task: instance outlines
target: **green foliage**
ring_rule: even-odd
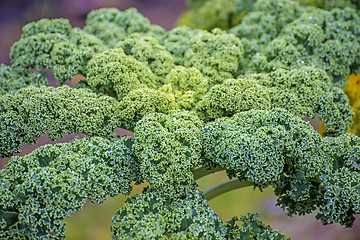
[[[273,16],[277,24],[271,26],[272,22],[263,22],[259,25],[263,26],[267,25],[267,29],[279,30],[285,24],[293,20],[297,16],[300,9],[300,4],[294,1],[284,0],[223,0],[219,1],[213,0],[207,1],[188,1],[188,5],[192,8],[180,18],[180,23],[196,29],[200,28],[210,30],[214,28],[229,29],[236,26],[244,21],[247,16],[254,14],[259,16],[262,14],[268,16]]]
[[[191,47],[186,50],[184,54],[184,67],[194,67],[199,69],[205,76],[209,77],[210,85],[221,83],[223,79],[235,77],[238,73],[239,69],[239,59],[241,59],[243,54],[243,48],[240,40],[234,36],[218,29],[215,29],[211,32],[202,31],[197,33],[191,38],[189,43]]]
[[[13,158],[4,170],[0,171],[1,181],[0,214],[1,218],[0,235],[1,239],[55,239],[64,238],[65,226],[62,220],[72,212],[80,210],[87,200],[100,203],[104,202],[108,196],[115,196],[119,194],[129,194],[131,190],[130,182],[139,180],[137,164],[131,156],[133,140],[128,137],[112,140],[96,137],[92,138],[76,139],[68,143],[51,145],[40,147],[27,156]]]
[[[29,86],[34,86],[38,87],[44,85],[50,84],[47,78],[47,74],[43,72],[35,72],[29,71],[23,68],[17,67],[12,67],[1,64],[0,67],[0,95],[8,93],[14,92],[22,88]]]
[[[88,15],[86,21],[86,26],[84,27],[84,31],[95,36],[103,41],[105,45],[112,48],[116,46],[119,42],[123,40],[129,35],[133,33],[140,33],[146,36],[152,36],[158,39],[162,39],[163,35],[165,34],[165,30],[158,26],[151,25],[149,20],[143,16],[134,8],[130,8],[122,12],[117,9],[113,8],[101,9],[91,11]]]
[[[264,188],[271,184],[275,189],[275,193],[278,197],[278,204],[287,209],[290,214],[306,214],[315,210],[317,205],[320,209],[319,217],[325,224],[329,219],[329,223],[338,222],[347,226],[351,226],[355,215],[360,213],[357,199],[359,198],[359,150],[360,142],[358,137],[345,135],[335,138],[322,138],[305,122],[281,109],[275,109],[271,111],[253,110],[236,114],[231,118],[221,118],[207,124],[204,129],[203,141],[205,161],[211,161],[226,169],[230,179],[235,177],[241,180],[253,182],[256,187]],[[341,178],[343,182],[339,181],[341,175],[346,177]]]
[[[70,23],[65,19],[59,19],[53,20],[43,19],[37,22],[30,23],[24,26],[20,41],[13,45],[10,55],[12,64],[16,66],[29,67],[36,67],[40,68],[53,66],[55,64],[55,60],[52,59],[50,53],[56,43],[61,41],[63,37],[68,35],[72,29]]]
[[[161,196],[163,195],[151,188],[146,190],[142,194],[129,198],[122,209],[118,211],[113,218],[112,231],[114,231],[113,239],[224,239],[225,231],[225,227],[223,222],[209,206],[206,200],[199,190],[189,188],[185,198],[178,198],[173,200],[169,200]]]
[[[191,169],[199,164],[202,149],[201,136],[201,132],[203,123],[195,116],[187,112],[177,111],[167,115],[159,113],[154,113],[146,116],[139,122],[134,130],[135,140],[134,151],[138,158],[140,163],[140,170],[144,179],[162,195],[166,196],[166,198],[182,198],[189,186],[196,184]]]
[[[352,73],[359,73],[359,57],[360,53],[359,26],[360,17],[357,12],[359,5],[356,1],[346,0],[342,1],[270,0],[245,1],[226,0],[222,1],[209,1],[203,2],[195,1],[189,13],[184,16],[183,23],[191,27],[209,29],[217,27],[224,29],[238,36],[244,44],[245,54],[245,59],[242,59],[242,69],[246,72],[270,72],[282,68],[289,69],[301,66],[314,66],[325,70],[332,79],[333,84],[341,88],[346,87],[347,76]]]
[[[264,65],[265,69],[291,68],[303,65],[311,65],[325,70],[331,77],[335,85],[344,88],[349,74],[355,71],[359,63],[357,57],[360,53],[360,48],[358,31],[360,18],[354,9],[347,8],[342,10],[336,9],[329,11],[312,8],[305,12],[296,20],[286,25],[280,33],[266,46],[265,50],[262,54],[266,57],[267,61]]]
[[[291,195],[280,197],[277,202],[284,207],[286,204],[290,214],[304,214],[314,210],[303,205],[311,202],[319,207],[320,212],[317,214],[317,218],[321,220],[324,224],[338,222],[350,228],[355,218],[354,215],[359,214],[358,200],[353,200],[359,197],[359,159],[360,154],[359,147],[359,136],[345,134],[334,138],[330,137],[321,139],[321,144],[319,145],[320,151],[327,163],[322,169],[323,173],[317,176],[312,179],[312,186],[305,182],[300,176],[296,176],[297,180],[292,185],[296,187],[297,191],[293,191]],[[304,198],[301,199],[297,196],[301,196],[300,191],[310,197],[308,199]],[[282,192],[290,187],[285,183]],[[332,169],[330,174],[327,169]],[[277,195],[282,194],[278,191]],[[288,197],[292,195],[292,199]]]
[[[46,68],[52,70],[56,79],[62,84],[67,80],[71,80],[74,75],[79,74],[85,74],[85,69],[87,61],[96,53],[106,48],[101,41],[97,38],[84,32],[83,30],[76,28],[73,29],[67,19],[55,19],[51,20],[43,19],[36,22],[30,23],[24,26],[20,41],[14,44],[11,49],[10,56],[13,67],[40,69]]]
[[[96,55],[88,62],[87,69],[87,82],[91,88],[96,90],[98,92],[107,94],[121,100],[129,92],[139,87],[146,87],[155,88],[155,76],[146,65],[136,60],[131,56],[125,54],[121,48],[117,48],[115,49],[110,49]]]
[[[316,217],[316,218],[321,220],[324,225],[337,222],[350,228],[355,218],[354,215],[359,213],[360,183],[360,179],[359,175],[360,171],[360,139],[354,135],[346,134],[336,138],[327,138],[323,139],[322,147],[333,165],[333,174],[324,174],[320,176],[322,196],[319,200],[319,212]]]
[[[296,118],[283,109],[275,109],[271,111],[257,110],[252,110],[236,114],[231,118],[221,118],[207,124],[204,129],[203,140],[205,161],[215,161],[215,163],[226,169],[231,178],[236,177],[242,180],[247,180],[253,182],[256,187],[264,188],[271,184],[275,186],[278,181],[285,176],[292,174],[284,169],[299,168],[303,175],[310,179],[319,174],[326,165],[325,160],[317,149],[312,149],[312,147],[320,144],[321,140],[320,135],[315,132],[310,126],[299,118]],[[290,164],[286,168],[285,164]]]
[[[214,28],[222,28],[226,29],[236,25],[240,23],[242,19],[246,12],[250,10],[255,1],[256,0],[209,0],[205,1],[201,0],[188,0],[187,2],[191,9],[187,12],[183,14],[179,21],[179,25],[187,25],[195,29],[203,29],[210,30]]]
[[[325,135],[334,136],[344,133],[349,129],[353,116],[352,110],[349,105],[347,96],[338,88],[331,86],[331,81],[326,73],[319,69],[311,67],[300,67],[302,68],[289,70],[282,69],[274,71],[268,74],[252,74],[241,76],[236,80],[232,79],[226,80],[222,85],[216,85],[209,90],[201,101],[196,106],[196,111],[199,117],[206,121],[213,120],[220,117],[231,116],[238,112],[247,111],[253,109],[263,110],[273,108],[282,108],[298,116],[303,117],[314,118],[317,112],[321,114],[320,115],[327,127]]]
[[[134,33],[124,40],[119,43],[117,47],[123,48],[125,54],[133,56],[137,60],[148,66],[155,75],[160,78],[159,82],[162,86],[163,80],[166,76],[175,66],[173,57],[165,48],[165,47],[159,44],[155,38],[151,37],[143,37],[138,33]]]
[[[352,111],[349,106],[349,102],[348,98],[342,90],[331,85],[331,81],[326,73],[322,70],[318,68],[308,67],[302,67],[297,69],[287,70],[282,69],[274,71],[266,75],[262,74],[248,76],[258,79],[259,83],[267,87],[271,100],[272,107],[278,107],[283,108],[298,116],[305,116],[309,118],[314,118],[316,113],[320,113],[320,119],[324,120],[327,128],[324,134],[330,136],[337,136],[346,132],[350,127],[353,116]]]
[[[270,109],[270,99],[269,92],[267,88],[250,79],[245,78],[240,80],[230,79],[226,80],[222,85],[216,85],[209,90],[203,98],[196,106],[196,112],[199,117],[205,121],[210,121],[220,117],[231,116],[238,112],[247,111],[253,109]]]
[[[186,68],[182,66],[177,66],[168,74],[166,80],[166,84],[162,86],[159,90],[165,92],[175,100],[178,105],[179,109],[185,109],[190,110],[194,108],[198,101],[200,101],[207,91],[208,89],[208,79],[196,68]]]
[[[329,10],[335,8],[344,8],[348,7],[355,8],[359,9],[360,7],[359,1],[357,0],[297,0],[303,4],[305,4],[310,5]]]
[[[325,187],[324,200],[325,204],[321,206],[320,211],[317,215],[316,218],[321,220],[324,225],[327,224],[337,222],[346,226],[351,227],[355,219],[354,215],[360,213],[360,206],[359,202],[360,194],[360,177],[359,175],[360,171],[352,172],[348,168],[343,168],[338,170],[332,175],[328,176],[324,176],[322,180]]]
[[[146,88],[139,88],[141,89],[136,89],[128,93],[122,100],[119,104],[117,109],[121,123],[128,129],[133,129],[138,121],[142,119],[146,114],[155,113],[168,113],[172,110],[176,109],[177,105],[173,98],[171,98],[167,93],[161,92],[157,90]]]
[[[227,228],[229,228],[228,239],[232,239],[249,240],[247,239],[256,240],[264,239],[275,240],[284,240],[288,239],[279,232],[279,231],[271,229],[269,226],[265,226],[262,222],[257,219],[259,215],[255,214],[247,214],[246,216],[242,216],[240,219],[242,222],[243,229],[239,231],[237,226],[235,222],[240,220],[235,217],[227,223]]]
[[[182,26],[167,32],[160,27],[153,25],[134,8],[122,12],[115,9],[101,9],[93,11],[88,15],[84,29],[72,28],[66,19],[41,20],[24,26],[21,38],[11,49],[12,66],[0,65],[0,157],[11,156],[24,144],[33,143],[47,131],[52,141],[71,133],[86,133],[87,137],[66,143],[42,146],[24,157],[12,157],[6,168],[0,171],[0,239],[64,239],[64,220],[71,212],[80,210],[86,200],[101,203],[109,196],[130,193],[132,184],[145,183],[150,184],[141,194],[131,197],[113,218],[113,239],[287,239],[283,235],[260,222],[253,213],[241,218],[242,229],[236,225],[237,217],[225,224],[209,206],[205,194],[200,192],[194,174],[200,168],[206,173],[224,169],[237,187],[252,186],[262,189],[272,185],[279,205],[290,214],[304,215],[318,209],[317,217],[323,224],[338,223],[350,228],[356,214],[360,214],[359,199],[359,179],[360,137],[347,134],[353,115],[346,96],[340,87],[344,84],[343,77],[360,70],[359,16],[354,8],[331,9],[321,1],[260,0],[256,1],[189,1],[194,15],[200,17],[193,24],[210,30],[195,30]],[[67,86],[47,87],[46,69],[52,71],[60,86],[77,74],[82,74],[83,78],[73,89]],[[301,118],[318,117],[326,124],[326,130],[323,137]],[[134,137],[115,137],[115,131],[120,127],[133,131]],[[340,6],[355,6],[355,1],[339,1]],[[225,28],[228,32],[215,27]]]
[[[115,135],[115,130],[118,125],[118,119],[115,113],[118,102],[113,98],[106,96],[101,97],[87,90],[81,89],[73,89],[66,86],[56,88],[43,86],[39,88],[31,87],[21,89],[13,94],[0,95],[0,157],[9,156],[18,151],[23,144],[34,143],[37,137],[45,134],[45,130],[49,131],[49,137],[54,140],[70,133],[85,133],[91,136],[99,136],[108,137]]]
[[[189,42],[194,36],[197,32],[203,32],[200,30],[192,30],[188,27],[186,26],[182,26],[173,29],[169,31],[164,43],[165,48],[173,55],[175,60],[175,64],[182,65],[184,65],[184,55],[186,50],[191,47],[190,43]]]
[[[231,78],[237,76],[239,69],[239,62],[242,57],[244,51],[240,40],[233,35],[225,32],[219,29],[215,29],[210,32],[202,30],[191,30],[186,27],[181,27],[173,29],[169,33],[168,38],[166,38],[164,44],[167,50],[175,56],[175,63],[188,67],[194,67],[201,71],[205,76],[209,78],[209,84],[211,85],[222,82],[224,78]]]

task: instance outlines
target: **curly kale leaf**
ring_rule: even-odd
[[[203,30],[192,30],[187,27],[179,27],[170,31],[164,42],[165,48],[174,56],[176,64],[179,64],[189,68],[192,67],[196,68],[202,72],[205,76],[209,78],[209,84],[212,85],[220,83],[227,78],[232,78],[238,75],[239,71],[239,62],[242,58],[244,50],[241,41],[232,34],[229,34],[219,29],[214,29],[210,32]]]
[[[238,80],[232,79],[225,80],[223,84],[213,86],[206,94],[200,102],[196,105],[195,110],[198,116],[205,121],[210,121],[224,116],[230,117],[236,113],[253,109],[269,109],[271,105],[270,96],[269,92],[267,88],[250,79],[243,78]]]
[[[77,28],[73,29],[67,19],[42,19],[37,22],[33,22],[28,24],[23,27],[23,32],[20,40],[13,45],[11,49],[10,56],[13,67],[40,69],[46,68],[52,70],[56,79],[62,84],[67,80],[71,80],[74,75],[78,74],[82,74],[86,75],[85,67],[87,62],[95,53],[103,51],[106,48],[100,40],[94,36],[86,33],[82,30]]]
[[[321,98],[319,113],[320,113],[320,118],[324,119],[324,124],[325,122],[327,128],[324,134],[328,136],[338,136],[341,134],[343,134],[350,129],[351,125],[351,121],[354,116],[354,114],[350,108],[349,104],[349,100],[348,98],[341,89],[334,87],[328,95]]]
[[[350,106],[348,98],[342,90],[329,84],[331,80],[323,70],[311,67],[302,67],[298,69],[286,70],[279,69],[267,75],[261,75],[257,78],[260,84],[270,87],[269,90],[273,107],[281,107],[298,116],[314,118],[316,113],[319,113],[327,128],[324,134],[328,136],[337,136],[344,133],[349,130],[354,115]]]
[[[166,36],[166,31],[160,27],[155,25],[151,25],[149,20],[142,15],[134,8],[130,8],[122,12],[117,9],[113,8],[103,8],[101,9],[93,10],[87,15],[86,24],[84,31],[97,37],[103,41],[105,45],[111,48],[115,47],[117,44],[123,40],[129,35],[133,33],[140,33],[141,35],[154,37],[161,42],[165,34]]]
[[[320,145],[321,141],[320,135],[308,124],[282,109],[274,109],[270,111],[260,110],[252,110],[235,114],[232,118],[221,118],[206,124],[203,131],[203,135],[204,155],[205,161],[210,161],[215,163],[226,169],[231,178],[236,177],[240,180],[245,180],[253,182],[256,187],[265,188],[270,184],[275,185],[285,176],[292,174],[296,174],[297,170],[308,179],[318,176],[328,164],[316,148]]]
[[[141,119],[135,128],[134,132],[135,138],[134,150],[140,162],[141,175],[143,176],[145,181],[149,182],[150,186],[156,189],[167,198],[177,198],[182,196],[189,186],[195,184],[194,176],[190,169],[196,166],[200,160],[202,147],[201,138],[202,127],[203,123],[195,116],[188,112],[176,111],[167,115],[159,113],[150,114]]]
[[[141,194],[131,198],[113,219],[114,239],[144,238],[175,239],[203,238],[208,239],[242,238],[247,239],[286,239],[278,232],[270,229],[251,215],[242,218],[243,229],[235,227],[235,218],[225,225],[211,209],[197,187],[192,170],[196,167],[210,168],[215,166],[225,168],[229,177],[244,181],[262,189],[272,184],[278,197],[278,204],[292,214],[307,214],[319,208],[318,217],[324,224],[338,222],[348,227],[352,225],[355,214],[359,214],[359,165],[360,139],[353,135],[341,135],[348,130],[353,115],[341,87],[347,74],[360,72],[359,16],[355,9],[344,8],[347,4],[355,6],[354,0],[337,2],[341,9],[325,10],[306,5],[316,5],[328,9],[322,1],[258,0],[211,1],[191,0],[194,12],[199,12],[198,25],[203,19],[212,18],[205,28],[211,29],[217,26],[228,28],[240,23],[229,31],[237,36],[218,29],[210,31],[180,27],[167,32],[160,27],[153,25],[133,8],[122,12],[115,9],[100,9],[89,13],[85,29],[73,28],[66,19],[42,20],[24,26],[20,41],[14,44],[11,53],[12,67],[0,66],[0,157],[10,156],[24,144],[35,142],[37,137],[48,131],[52,140],[70,133],[84,133],[95,137],[75,140],[69,143],[41,147],[25,157],[13,157],[6,169],[0,171],[0,238],[64,239],[64,224],[62,220],[72,212],[79,210],[87,199],[101,203],[110,195],[129,194],[132,182],[148,182],[151,186]],[[82,89],[34,87],[46,84],[43,68],[52,70],[61,85],[78,73],[86,77],[77,86],[91,89]],[[327,126],[324,139],[300,117],[314,117],[317,113]],[[113,139],[116,128],[121,126],[134,131],[135,139],[127,138]]]
[[[321,220],[324,225],[337,222],[347,227],[351,227],[355,219],[355,215],[360,213],[360,206],[359,202],[360,196],[360,138],[354,135],[347,134],[339,137],[329,138],[324,139],[323,149],[327,152],[328,158],[332,160],[333,167],[335,171],[331,174],[323,175],[321,176],[322,186],[322,193],[323,195],[319,213],[317,214],[316,218]]]
[[[232,78],[237,76],[239,71],[239,62],[243,55],[244,50],[241,41],[233,35],[225,32],[219,29],[215,29],[210,32],[205,31],[201,31],[197,33],[191,38],[189,43],[190,47],[184,52],[184,67],[194,67],[198,69],[206,76],[210,78],[209,84],[212,85],[220,83],[227,78]]]
[[[333,166],[335,170],[345,167],[352,171],[360,172],[360,139],[357,135],[345,134],[338,137],[329,137],[324,139],[324,147],[328,153],[330,158],[333,162]]]
[[[45,134],[45,130],[49,130],[49,137],[54,140],[70,133],[84,133],[93,136],[114,137],[116,128],[120,126],[116,111],[118,103],[115,99],[105,96],[101,97],[87,90],[81,89],[72,89],[67,86],[56,88],[43,86],[39,88],[34,87],[24,88],[12,94],[0,95],[0,157],[11,156],[14,152],[18,152],[22,144],[35,143],[37,137]]]
[[[39,69],[55,65],[55,61],[52,59],[50,54],[54,45],[59,42],[59,43],[64,39],[66,39],[66,36],[70,34],[72,27],[67,19],[56,19],[52,20],[46,19],[42,19],[37,22],[33,22],[28,24],[23,27],[23,32],[19,41],[13,45],[11,49],[10,56],[12,64],[16,66],[31,67],[38,67]]]
[[[336,222],[350,227],[355,219],[354,215],[359,213],[359,203],[358,205],[360,180],[359,176],[360,140],[356,135],[342,135],[338,137],[322,138],[310,125],[282,109],[274,109],[270,111],[254,110],[235,114],[232,118],[221,118],[205,124],[203,136],[204,161],[212,162],[226,169],[230,178],[236,177],[241,181],[248,181],[253,182],[255,187],[264,188],[271,184],[275,189],[275,193],[278,197],[278,205],[287,210],[289,215],[297,214],[301,215],[310,213],[318,207],[320,211],[317,216],[324,224]]]
[[[202,239],[225,239],[225,227],[223,222],[213,210],[211,210],[207,202],[201,192],[195,189],[188,188],[184,198],[178,198],[173,200],[169,200],[163,197],[156,188],[150,188],[143,193],[132,197],[127,200],[123,208],[119,210],[113,218],[111,229],[114,232],[113,239]]]
[[[314,6],[328,10],[330,10],[336,8],[340,8],[342,9],[347,7],[352,8],[359,9],[360,7],[360,3],[357,1],[359,0],[296,0],[298,1],[302,4],[304,4]]]
[[[130,35],[116,46],[123,49],[125,54],[132,56],[137,60],[142,63],[149,67],[152,72],[157,76],[157,85],[163,85],[165,80],[166,75],[175,67],[174,59],[172,55],[166,50],[164,46],[160,45],[154,37],[144,36],[138,33],[135,33]]]
[[[88,62],[94,55],[107,49],[101,41],[93,35],[89,34],[78,28],[74,28],[68,37],[69,41],[64,41],[55,44],[50,54],[56,63],[56,65],[48,68],[52,70],[55,78],[59,81],[59,84],[63,84],[67,80],[71,80],[74,75],[80,74],[87,77],[87,71],[86,67]]]
[[[194,36],[197,32],[201,32],[203,30],[193,30],[186,26],[182,26],[173,29],[169,31],[165,40],[164,41],[164,45],[168,52],[170,52],[174,58],[175,62],[175,64],[180,65],[184,65],[184,56],[185,52],[190,46],[189,42]]]
[[[123,208],[119,210],[113,218],[113,223],[111,228],[114,233],[113,239],[213,239],[270,239],[283,240],[288,239],[279,232],[270,228],[257,219],[258,215],[254,214],[249,214],[240,218],[242,224],[242,228],[238,227],[235,222],[239,219],[235,218],[225,224],[209,206],[206,200],[198,190],[188,190],[184,198],[172,200],[164,199],[156,189],[150,188],[143,193],[132,197],[128,199]]]
[[[185,13],[183,15],[179,20],[179,24],[184,24],[189,26],[195,29],[203,29],[210,30],[214,28],[219,28],[226,29],[230,28],[239,24],[246,13],[252,9],[255,0],[206,0],[208,1],[200,0],[188,0],[187,2],[191,9]]]
[[[25,87],[32,86],[39,87],[43,85],[48,85],[49,83],[46,72],[37,72],[29,71],[23,68],[19,67],[13,67],[2,64],[0,66],[0,95],[16,92],[18,90]]]
[[[301,66],[313,66],[325,70],[329,75],[334,85],[341,88],[345,87],[347,80],[347,76],[351,73],[357,73],[359,66],[360,45],[359,40],[359,24],[360,18],[355,9],[346,8],[344,9],[334,9],[330,11],[308,7],[304,12],[295,19],[282,26],[278,32],[268,32],[262,37],[264,33],[260,33],[256,34],[252,31],[245,31],[241,28],[249,28],[245,21],[236,28],[230,30],[245,41],[242,41],[246,49],[252,49],[247,51],[245,55],[249,58],[249,62],[244,62],[247,72],[269,72],[281,68],[289,69]],[[261,21],[261,24],[256,22],[254,29],[263,29],[262,23],[266,21]],[[244,34],[249,32],[249,36]]]
[[[248,39],[256,38],[259,42],[263,43],[267,43],[278,35],[285,25],[295,20],[305,9],[296,2],[288,0],[257,0],[253,5],[250,12],[246,15],[244,17],[239,25],[233,27],[230,31],[236,35],[241,38]]]
[[[317,113],[319,113],[327,127],[325,135],[333,136],[337,136],[346,132],[350,127],[353,116],[352,110],[348,103],[348,99],[341,89],[329,86],[331,80],[324,70],[311,67],[300,67],[302,68],[289,70],[280,69],[267,74],[250,74],[245,76],[241,76],[235,80],[226,80],[223,84],[212,87],[195,107],[196,112],[200,118],[206,121],[213,120],[220,117],[230,117],[236,113],[253,109],[262,110],[273,108],[283,108],[292,113],[300,117],[314,118]]]
[[[320,212],[316,216],[316,218],[321,220],[324,225],[333,223],[337,222],[347,227],[351,227],[355,219],[355,215],[360,213],[360,171],[351,171],[347,168],[342,168],[335,171],[335,173],[331,175],[324,175],[322,179],[324,187],[324,192],[322,204],[320,208]]]
[[[255,1],[247,0],[240,0],[218,1],[189,1],[192,8],[179,23],[191,26],[200,26],[205,29],[222,28],[239,37],[244,47],[244,57],[240,61],[240,73],[247,72],[269,72],[282,68],[295,68],[309,65],[323,69],[331,76],[333,84],[338,87],[344,88],[346,84],[346,77],[351,73],[359,73],[359,61],[360,50],[359,39],[359,16],[357,12],[359,5],[358,1],[348,0],[333,1],[311,0],[259,0]]]
[[[174,99],[180,109],[192,110],[195,106],[198,101],[200,101],[207,91],[208,89],[208,80],[198,69],[194,68],[186,68],[182,66],[177,66],[169,72],[166,78],[166,84],[162,86],[159,90],[166,93]]]
[[[122,124],[120,124],[128,129],[133,129],[139,121],[145,116],[152,113],[161,113],[168,114],[173,110],[177,109],[177,105],[174,99],[167,94],[160,91],[147,88],[141,88],[130,91],[119,103],[118,108],[119,118]]]
[[[146,65],[138,61],[133,57],[125,54],[123,49],[119,48],[114,49],[110,49],[102,52],[94,56],[87,64],[87,82],[90,87],[96,91],[116,98],[120,100],[128,93],[132,90],[144,87],[155,88],[156,86],[156,77]]]
[[[199,101],[206,91],[208,81],[196,68],[186,68],[181,66],[177,66],[168,74],[166,79],[167,83],[157,90],[145,87],[132,90],[126,95],[122,99],[119,103],[118,108],[118,114],[123,127],[124,126],[128,129],[132,129],[136,126],[137,122],[150,113],[162,113],[167,114],[176,109],[183,109],[190,110],[194,107],[196,102]]]
[[[260,240],[264,239],[273,240],[290,240],[278,231],[273,229],[269,226],[264,225],[261,221],[257,219],[260,216],[257,214],[252,214],[248,213],[247,215],[241,217],[240,216],[240,220],[242,224],[242,228],[240,228],[234,223],[239,220],[237,217],[236,217],[227,222],[226,226],[227,228],[227,239],[251,240]]]
[[[318,151],[327,162],[326,166],[322,169],[323,173],[316,176],[311,180],[311,185],[299,174],[295,175],[291,178],[284,178],[281,184],[279,184],[275,190],[275,194],[279,196],[278,203],[288,210],[289,214],[303,214],[308,213],[314,210],[316,205],[320,210],[316,217],[321,220],[323,224],[327,224],[337,222],[348,227],[352,225],[355,219],[354,215],[359,213],[359,206],[358,202],[359,196],[359,178],[360,138],[354,135],[345,134],[338,137],[331,137],[323,138]],[[304,198],[304,192],[308,197]]]
[[[21,238],[38,239],[65,239],[65,224],[62,220],[72,212],[80,210],[87,200],[100,203],[104,202],[108,196],[115,196],[119,194],[129,194],[132,188],[129,184],[133,181],[141,181],[137,162],[132,155],[133,140],[128,137],[110,140],[98,137],[90,138],[76,139],[68,143],[41,146],[25,157],[13,157],[5,169],[0,171],[0,237],[4,239],[17,239]]]

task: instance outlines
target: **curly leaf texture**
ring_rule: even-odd
[[[114,239],[287,239],[284,235],[261,222],[256,214],[251,214],[225,222],[209,207],[208,200],[230,190],[248,186],[261,189],[273,187],[279,205],[291,215],[305,215],[317,210],[316,218],[324,224],[338,223],[350,228],[360,210],[360,137],[348,133],[352,124],[358,122],[349,104],[357,106],[356,80],[360,70],[360,18],[356,1],[226,0],[219,1],[187,0],[192,9],[183,21],[190,24],[167,31],[151,23],[134,8],[122,11],[112,8],[94,10],[88,14],[85,28],[73,28],[67,19],[44,19],[25,25],[20,40],[11,47],[11,66],[0,65],[0,157],[11,156],[25,144],[35,143],[38,137],[48,132],[50,139],[55,140],[72,133],[82,133],[88,136],[65,143],[43,146],[22,157],[12,157],[4,169],[0,170],[0,239],[65,239],[65,219],[71,213],[80,210],[87,200],[101,204],[110,196],[129,195],[133,185],[145,182],[149,185],[142,192],[129,198],[113,217],[111,229]],[[196,179],[220,170],[226,170],[229,180],[202,193]],[[326,127],[322,136],[305,119],[318,118]],[[134,137],[116,137],[116,128],[123,128],[134,132]],[[73,87],[61,86],[79,73],[83,79]],[[59,87],[48,87],[47,71],[53,72]],[[342,91],[348,81],[348,97]]]

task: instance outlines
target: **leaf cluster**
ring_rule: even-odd
[[[239,37],[243,41],[245,52],[245,57],[242,62],[242,68],[245,73],[254,72],[269,72],[279,69],[290,69],[305,66],[315,66],[324,70],[329,74],[334,85],[341,88],[345,88],[348,74],[359,74],[359,54],[360,50],[359,39],[359,16],[357,12],[360,8],[358,1],[346,0],[339,1],[307,0],[225,0],[219,1],[211,0],[209,1],[188,1],[191,8],[182,18],[179,24],[184,24],[194,28],[201,28],[210,30],[217,27],[228,31]]]
[[[344,75],[358,71],[359,15],[351,8],[325,10],[331,6],[314,7],[315,2],[277,0],[259,1],[228,1],[229,5],[239,4],[245,8],[224,12],[212,19],[220,24],[209,23],[211,31],[179,27],[168,32],[153,24],[135,10],[98,9],[89,13],[84,29],[73,28],[66,19],[45,19],[25,25],[20,39],[11,49],[12,66],[2,65],[0,69],[0,157],[10,156],[19,151],[22,145],[36,142],[38,137],[48,132],[51,139],[57,139],[71,133],[86,133],[86,137],[66,143],[42,146],[24,157],[12,157],[6,168],[0,171],[0,237],[8,239],[61,239],[65,237],[64,218],[81,209],[87,200],[102,203],[108,196],[129,195],[133,184],[149,183],[142,193],[131,197],[113,218],[111,229],[115,239],[287,239],[281,233],[261,223],[253,213],[240,218],[243,228],[236,226],[237,217],[225,223],[211,208],[196,182],[196,169],[203,169],[206,173],[223,169],[242,186],[249,185],[262,189],[271,186],[275,189],[278,204],[290,214],[304,215],[319,209],[317,217],[324,224],[337,222],[350,228],[356,215],[360,213],[360,140],[358,136],[348,134],[353,114],[347,98],[337,81]],[[80,73],[86,78],[73,88],[66,86],[48,87],[44,69],[52,70],[60,86]],[[327,127],[323,138],[303,117],[312,118],[318,115]],[[210,11],[218,9],[214,1],[188,1],[200,13],[203,5]],[[134,132],[134,137],[116,137],[116,128],[124,128]],[[237,17],[238,11],[248,13]]]

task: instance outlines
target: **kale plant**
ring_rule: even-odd
[[[350,228],[360,210],[360,137],[348,133],[354,115],[342,88],[347,75],[360,73],[360,18],[355,9],[356,1],[341,1],[354,8],[331,8],[301,1],[240,1],[227,1],[227,6],[237,6],[238,12],[224,8],[224,14],[217,17],[219,24],[203,22],[204,30],[181,26],[168,31],[152,24],[136,10],[99,9],[89,12],[84,29],[73,28],[66,19],[45,19],[25,25],[20,40],[13,45],[10,52],[11,66],[0,65],[0,157],[11,156],[20,150],[23,144],[35,143],[38,137],[47,133],[53,141],[71,133],[85,133],[86,137],[59,144],[41,146],[28,155],[12,158],[4,169],[0,170],[0,239],[65,239],[65,225],[63,221],[71,213],[80,210],[87,200],[101,204],[110,196],[129,195],[133,184],[148,183],[141,194],[130,197],[114,215],[111,227],[114,239],[287,239],[284,235],[259,221],[256,214],[250,214],[224,222],[208,205],[209,200],[227,191],[247,186],[262,189],[272,186],[279,205],[291,215],[303,215],[318,210],[316,217],[324,224],[338,223]],[[200,191],[196,179],[220,170],[225,170],[230,180],[204,192]],[[320,135],[303,117],[313,118],[317,116],[324,122],[327,129]],[[215,1],[188,1],[199,14],[206,12]],[[48,86],[48,77],[45,70],[51,70],[60,85],[56,88]],[[72,88],[63,84],[79,74],[85,77]],[[135,136],[116,137],[116,128],[131,130]],[[241,221],[242,228],[237,227],[236,221]]]

